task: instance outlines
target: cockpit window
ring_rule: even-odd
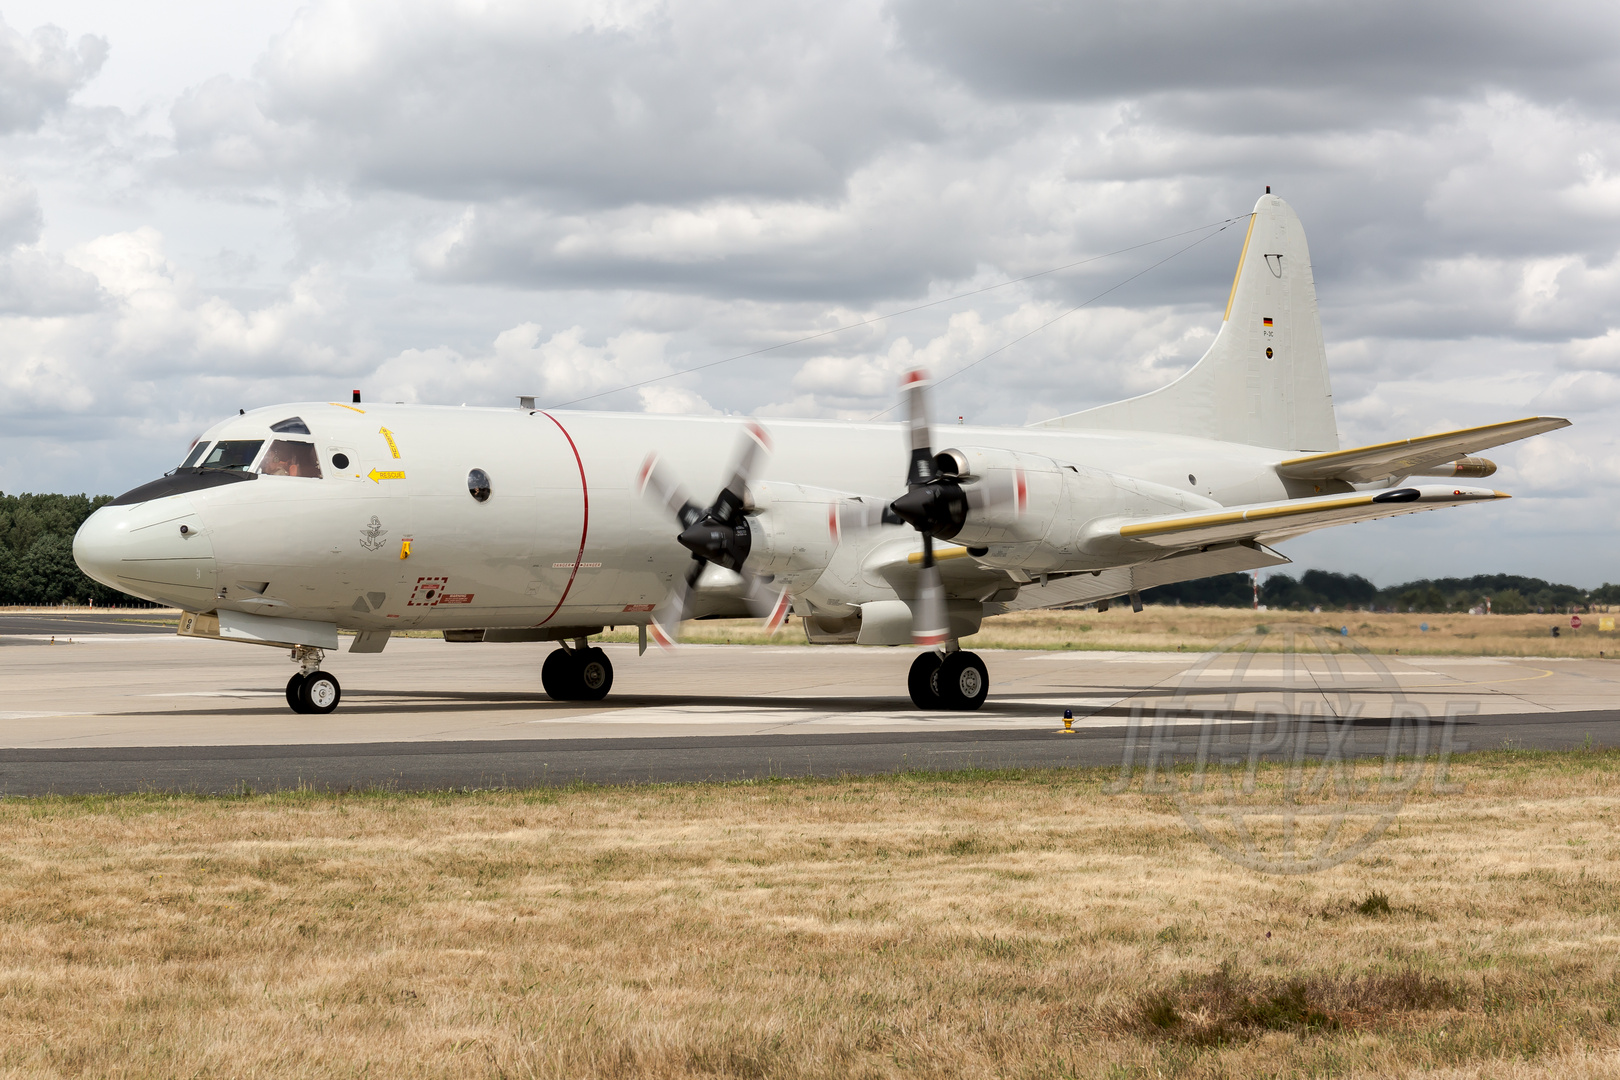
[[[310,443],[282,440],[275,440],[271,445],[259,467],[259,472],[264,475],[279,475],[312,478],[320,478],[322,474],[314,445]]]
[[[191,450],[179,468],[187,468],[194,467],[207,450],[210,444],[202,440],[198,440],[193,443]]]
[[[211,452],[202,459],[200,467],[206,469],[245,470],[249,467],[263,445],[263,440],[226,440],[216,443]]]
[[[304,421],[300,417],[294,416],[271,425],[270,430],[277,433],[310,435],[311,433]]]

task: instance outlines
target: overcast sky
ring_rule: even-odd
[[[240,408],[363,392],[372,400],[508,405],[528,393],[551,405],[1106,253],[1081,267],[588,402],[579,407],[868,418],[893,402],[897,373],[919,361],[943,377],[1108,288],[1107,296],[940,386],[938,415],[1017,425],[1162,386],[1198,358],[1218,327],[1243,229],[1206,227],[1247,213],[1267,183],[1297,209],[1309,236],[1344,446],[1541,413],[1569,416],[1576,427],[1491,453],[1514,501],[1326,532],[1284,546],[1300,565],[1363,573],[1383,585],[1420,576],[1516,571],[1593,587],[1620,574],[1620,9],[1611,3],[1135,1],[1108,5],[1043,0],[737,3],[400,0],[226,5],[202,0],[0,2],[0,491],[119,492],[171,468],[200,429]]]

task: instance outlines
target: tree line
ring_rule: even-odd
[[[49,605],[92,602],[98,605],[123,605],[147,603],[92,581],[81,572],[72,557],[72,539],[79,526],[99,507],[111,501],[112,496],[41,494],[8,495],[0,491],[0,605]]]
[[[1297,579],[1287,574],[1273,574],[1262,583],[1260,601],[1271,609],[1385,610],[1441,613],[1466,611],[1490,599],[1494,614],[1562,611],[1597,604],[1620,604],[1620,585],[1607,584],[1591,591],[1534,578],[1504,574],[1419,580],[1381,589],[1360,575],[1308,569]],[[7,495],[0,491],[0,605],[48,605],[91,602],[98,605],[146,603],[92,581],[79,570],[72,557],[72,539],[80,524],[113,496],[42,494]],[[1233,573],[1151,588],[1141,594],[1146,603],[1246,607],[1253,605],[1253,583],[1249,574]]]
[[[1306,610],[1366,610],[1431,613],[1460,613],[1485,606],[1488,597],[1492,614],[1565,612],[1597,605],[1620,604],[1620,585],[1606,583],[1598,589],[1589,590],[1536,578],[1507,574],[1476,575],[1464,578],[1422,579],[1380,589],[1361,575],[1307,569],[1298,579],[1283,573],[1273,574],[1261,584],[1259,601],[1269,609]],[[1141,597],[1147,603],[1249,607],[1254,603],[1253,580],[1248,573],[1234,573],[1144,590]]]

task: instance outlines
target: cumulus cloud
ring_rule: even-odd
[[[202,158],[210,170],[233,166],[250,176],[298,142],[310,168],[339,168],[354,182],[456,199],[541,190],[563,205],[600,205],[643,200],[683,201],[723,192],[836,195],[851,169],[890,142],[925,135],[932,126],[931,112],[903,87],[916,73],[886,60],[891,38],[880,12],[869,4],[802,1],[747,9],[708,0],[607,4],[569,3],[537,5],[508,0],[476,5],[340,0],[304,7],[260,61],[254,88],[216,79],[188,95],[174,113],[182,154]]]
[[[1597,578],[1595,550],[1564,551],[1537,501],[1591,517],[1620,495],[1606,436],[1620,372],[1620,59],[1620,12],[1599,3],[1316,3],[1168,0],[1083,5],[849,0],[742,8],[711,0],[489,1],[311,0],[244,66],[201,79],[170,102],[165,140],[134,140],[67,103],[99,66],[104,44],[0,28],[0,132],[14,151],[0,185],[0,292],[13,422],[51,439],[46,416],[95,411],[131,432],[173,439],[237,404],[329,396],[338,378],[389,400],[510,404],[517,394],[614,409],[869,417],[894,403],[896,373],[916,363],[935,371],[940,416],[1016,424],[1142,392],[1167,382],[1197,359],[1216,331],[1243,229],[1194,229],[1245,214],[1268,183],[1300,212],[1310,239],[1343,441],[1371,442],[1542,411],[1570,415],[1577,427],[1498,454],[1503,482],[1525,486],[1489,540],[1534,571],[1536,558]],[[1437,551],[1487,558],[1468,515],[1426,515],[1419,528]],[[1400,548],[1411,574],[1460,568],[1424,565],[1422,543]],[[1069,270],[986,292],[984,287],[1077,261]],[[873,323],[874,317],[961,293],[967,297]],[[1359,551],[1312,540],[1349,570]],[[857,328],[767,352],[758,351],[849,323]]]
[[[108,43],[100,37],[85,35],[70,44],[66,32],[55,26],[39,27],[26,36],[0,20],[0,135],[36,129],[52,114],[63,109],[71,96],[85,85],[99,71],[107,56]]]
[[[659,383],[634,388],[634,384],[671,373],[665,357],[666,335],[631,330],[593,346],[587,341],[585,328],[576,325],[544,336],[543,326],[527,321],[498,334],[489,349],[468,356],[447,348],[406,350],[382,363],[370,377],[387,399],[433,403],[461,401],[487,404],[512,401],[514,388],[537,398],[540,403],[557,403],[630,386],[637,390],[635,401],[647,412],[708,414],[717,411],[696,393],[677,384]]]
[[[1345,110],[1344,97],[1390,101],[1471,93],[1486,88],[1529,85],[1540,88],[1548,100],[1612,93],[1620,73],[1616,48],[1620,40],[1610,7],[1588,0],[1540,3],[1532,10],[1506,0],[1483,0],[1466,7],[1435,0],[1378,0],[1357,4],[1297,3],[1286,0],[1238,0],[1217,5],[1191,0],[1152,0],[1079,6],[1020,0],[988,6],[965,0],[899,0],[893,5],[905,42],[918,53],[953,72],[988,94],[1062,100],[1200,96],[1187,104],[1207,122],[1220,93],[1273,94],[1284,91],[1321,95],[1313,105],[1361,126],[1365,112]],[[1277,116],[1250,96],[1248,115],[1270,122]],[[1298,109],[1297,103],[1278,102],[1281,110]]]

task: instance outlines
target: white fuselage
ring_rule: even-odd
[[[351,630],[558,627],[644,623],[691,561],[667,509],[648,501],[638,489],[639,467],[653,451],[702,505],[726,482],[744,419],[395,405],[300,403],[256,410],[215,425],[201,440],[276,440],[269,426],[296,415],[310,434],[285,437],[314,444],[322,476],[271,475],[98,510],[76,538],[75,555],[89,574],[117,589],[193,611],[236,611],[327,623]],[[1297,494],[1275,471],[1283,451],[1164,434],[954,426],[934,429],[938,447],[982,447],[1039,455],[1091,475],[1093,496],[1060,524],[1070,534],[1090,518],[1282,499]],[[902,492],[908,448],[902,425],[772,418],[766,425],[774,445],[760,479],[888,500]],[[858,567],[865,551],[900,544],[917,549],[917,534],[893,526],[844,536],[839,561]],[[832,599],[845,606],[896,595],[885,579],[851,571]],[[1116,565],[1129,559],[1076,553],[1068,571]],[[480,502],[469,493],[468,474],[476,468],[489,476],[490,495]]]

